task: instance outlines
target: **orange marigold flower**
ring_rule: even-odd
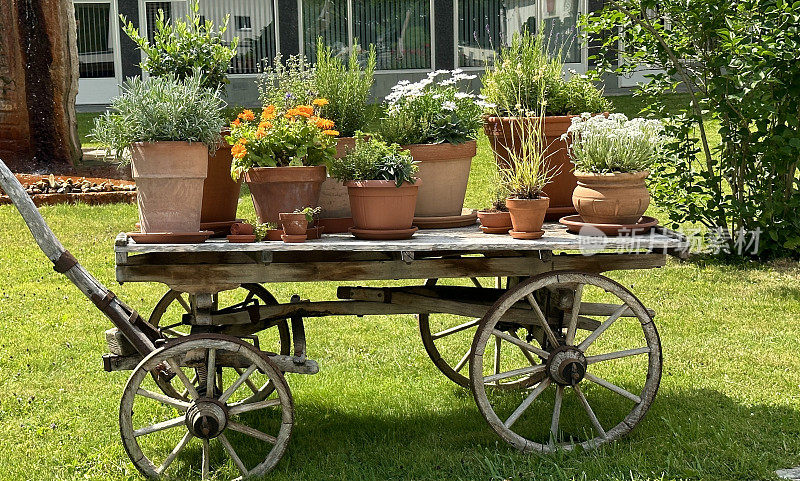
[[[276,115],[276,108],[273,104],[263,108],[262,111],[261,115],[261,119],[265,121],[274,119]]]
[[[266,136],[267,134],[267,130],[259,127],[256,132],[255,137],[258,139],[260,139]]]
[[[334,122],[328,119],[321,118],[317,118],[319,119],[316,119],[316,126],[322,129],[332,129],[334,126]]]
[[[235,158],[240,159],[244,157],[247,153],[247,149],[241,144],[235,144],[231,149],[232,156]]]
[[[236,118],[232,123],[232,125],[237,126],[237,127],[241,125],[241,122],[239,118]]]
[[[261,129],[265,129],[263,130],[269,129],[273,127],[273,124],[270,122],[266,120],[263,120],[263,121],[259,123],[258,128]]]
[[[318,98],[312,101],[313,105],[315,105],[321,107],[322,107],[329,104],[329,102],[327,99],[323,98]]]
[[[323,130],[323,134],[325,134],[331,136],[339,136],[340,134],[340,132],[336,130]]]
[[[296,109],[300,114],[309,117],[314,114],[314,108],[310,105],[298,105]]]
[[[248,143],[248,139],[247,139],[243,137],[238,140],[238,143],[243,145],[247,143]]]
[[[238,115],[238,118],[243,120],[246,121],[251,121],[255,119],[255,116],[252,110],[247,109]]]

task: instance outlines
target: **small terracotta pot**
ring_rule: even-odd
[[[254,226],[248,223],[235,222],[230,227],[230,231],[231,235],[252,235],[254,232]]]
[[[308,227],[308,221],[305,214],[301,213],[280,213],[279,216],[282,227],[285,235],[294,236],[301,235],[305,235]]]
[[[347,186],[355,227],[359,229],[380,230],[395,230],[408,229],[412,227],[420,181],[418,178],[414,184],[404,183],[399,187],[392,181],[378,180],[350,181],[345,184]]]
[[[644,181],[650,172],[595,174],[575,172],[578,183],[572,197],[573,203],[584,222],[602,224],[636,224],[650,205],[650,196]]]
[[[477,214],[482,226],[489,228],[506,228],[510,229],[512,226],[510,213],[506,211],[479,211]]]
[[[241,189],[242,178],[234,182],[231,177],[231,166],[232,162],[231,147],[227,142],[222,141],[214,155],[208,155],[208,174],[203,186],[203,197],[201,223],[224,222],[230,222],[236,220],[239,196]]]
[[[417,175],[423,182],[419,189],[416,207],[415,216],[426,217],[456,216],[461,215],[471,166],[471,160],[476,154],[476,141],[472,140],[459,144],[444,143],[440,144],[419,144],[402,146],[409,151],[419,168]]]
[[[518,199],[510,198],[506,199],[506,205],[509,209],[513,230],[517,232],[537,232],[541,231],[544,220],[549,204],[549,197],[541,197],[537,199]]]
[[[250,189],[256,213],[260,223],[273,222],[278,223],[280,213],[318,205],[321,185],[327,176],[325,166],[313,166],[311,167],[269,167],[253,168],[246,173],[244,179]]]
[[[157,142],[139,142],[131,144],[130,148],[132,157],[132,174],[137,186],[137,201],[139,209],[141,233],[163,233],[167,232],[180,233],[198,232],[200,228],[203,193],[203,185],[208,169],[208,151],[206,146],[200,142],[161,141]]]
[[[281,241],[284,233],[283,230],[279,229],[269,229],[266,233],[265,240],[270,241]]]

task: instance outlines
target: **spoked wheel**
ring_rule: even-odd
[[[169,290],[156,305],[147,322],[156,326],[169,338],[183,337],[191,333],[190,326],[182,323],[182,314],[192,313],[189,295],[175,290]],[[277,305],[277,301],[272,294],[259,284],[244,284],[236,289],[219,293],[215,297],[215,310],[244,308],[262,305]],[[259,338],[259,349],[285,355],[291,353],[291,339],[289,323],[285,320],[279,320],[261,331]],[[255,402],[263,399],[274,390],[268,378],[259,373],[254,373],[245,384],[250,393],[245,402]],[[180,399],[187,400],[188,390],[176,379],[169,380],[158,378],[157,383],[164,394]],[[217,376],[224,377],[242,375],[241,369],[236,368],[218,368]],[[199,381],[206,377],[202,367],[198,371],[188,376],[197,389],[199,386]],[[224,371],[231,369],[236,372],[227,375]]]
[[[460,386],[469,387],[468,369],[467,365],[472,354],[472,342],[481,319],[448,314],[418,314],[418,319],[421,338],[427,354],[439,370],[448,378]],[[522,360],[532,364],[540,363],[541,359],[527,351],[512,343],[505,343],[496,336],[492,339],[493,359],[499,369],[503,364],[512,363]],[[531,376],[490,382],[495,388],[506,389],[521,389],[541,381],[542,374],[535,374]],[[508,335],[525,338],[529,335],[528,330],[521,328],[509,330]],[[471,285],[478,288],[484,287],[478,278],[470,278]],[[439,279],[428,279],[425,285],[429,287],[438,284]],[[498,278],[498,284],[503,278]]]
[[[149,477],[161,477],[168,473],[171,477],[186,479],[199,472],[204,480],[209,478],[213,466],[216,479],[237,479],[265,474],[277,464],[286,450],[294,420],[294,411],[291,393],[283,375],[264,353],[240,339],[225,335],[201,334],[172,340],[143,359],[131,375],[123,393],[120,408],[120,429],[125,450],[139,471]],[[248,403],[232,401],[255,371],[268,376],[274,388],[273,393],[259,402]],[[164,395],[158,392],[151,373],[167,365],[189,392],[187,400]],[[213,375],[202,380],[203,391],[199,391],[189,377],[201,364],[206,366],[203,372],[214,373],[218,365],[237,366],[243,373],[230,383],[221,381]]]
[[[471,388],[481,413],[498,435],[519,450],[548,452],[580,446],[587,449],[618,439],[630,432],[645,415],[657,391],[661,375],[661,348],[658,334],[650,314],[635,296],[618,283],[603,276],[573,272],[552,272],[530,278],[502,296],[486,314],[474,339],[470,373]],[[491,342],[497,336],[545,360],[542,364],[505,365],[500,373],[493,368]],[[501,318],[512,308],[530,310],[530,322],[542,328],[545,335],[542,342],[531,343],[508,335]],[[511,380],[542,373],[545,377],[528,391],[502,392],[492,389],[490,380]],[[549,301],[543,308],[542,294],[546,294]]]

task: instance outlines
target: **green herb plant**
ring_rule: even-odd
[[[394,181],[396,186],[400,187],[404,182],[413,183],[417,180],[414,176],[418,169],[410,154],[395,143],[390,144],[375,137],[365,138],[362,132],[356,132],[356,139],[354,148],[344,157],[333,161],[330,167],[331,176],[343,182],[357,180],[387,180]]]
[[[574,117],[568,131],[562,138],[571,137],[570,155],[577,171],[589,173],[624,173],[641,172],[651,169],[658,159],[663,145],[666,141],[663,125],[659,120],[638,118],[629,120],[624,114],[611,114],[607,117],[602,115],[591,116],[587,112],[578,117]]]

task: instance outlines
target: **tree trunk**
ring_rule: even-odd
[[[45,170],[49,172],[69,171],[81,154],[76,122],[75,105],[78,83],[78,64],[75,19],[72,0],[0,0],[0,76],[0,156],[17,171]]]

